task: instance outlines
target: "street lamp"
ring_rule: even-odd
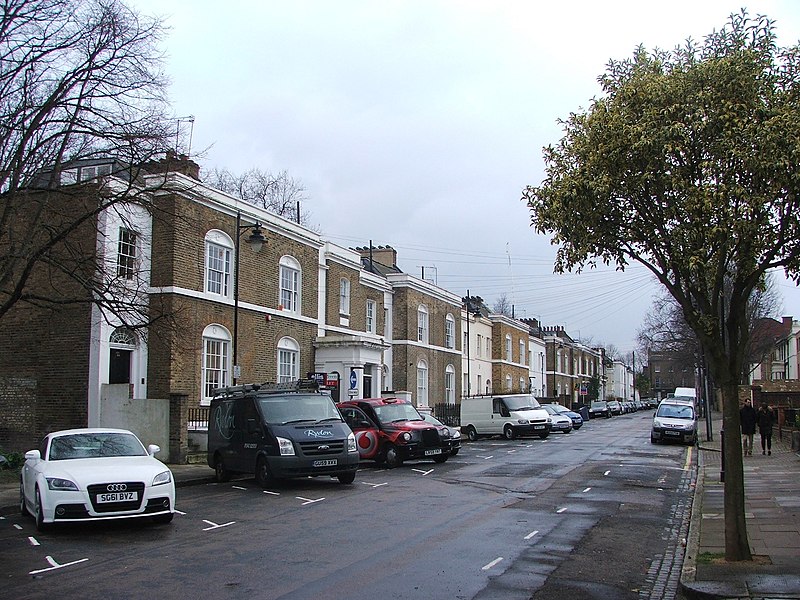
[[[466,342],[467,362],[467,384],[466,395],[467,397],[471,396],[471,370],[470,347],[470,317],[474,315],[477,318],[481,316],[480,307],[480,298],[475,298],[475,304],[473,304],[473,299],[470,294],[469,290],[467,290],[467,295],[461,300],[464,302],[466,309],[466,330],[467,338]]]
[[[265,241],[260,222],[242,225],[241,220],[241,213],[237,210],[236,219],[236,232],[234,266],[234,288],[233,292],[234,298],[233,332],[233,375],[232,382],[235,386],[240,374],[240,368],[238,364],[238,315],[239,293],[239,269],[240,247],[241,237],[246,230],[252,229],[251,234],[247,237],[246,241],[255,253],[259,253]]]

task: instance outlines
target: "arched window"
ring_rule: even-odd
[[[445,371],[445,400],[447,404],[455,404],[455,367],[451,364],[447,364]]]
[[[428,368],[427,364],[424,360],[420,360],[417,364],[417,407],[428,407]]]
[[[284,337],[279,340],[277,348],[278,352],[278,383],[293,381],[299,379],[299,353],[300,347],[295,339],[288,337]]]
[[[299,314],[301,305],[301,270],[300,263],[293,257],[286,255],[280,259],[279,268],[279,302],[283,310],[286,311]]]
[[[505,381],[506,391],[511,391],[512,387],[512,380],[511,375],[506,375]]]
[[[202,381],[203,388],[202,395],[202,404],[210,404],[213,389],[229,386],[230,377],[230,362],[231,336],[229,331],[221,325],[211,324],[204,329],[203,334]]]
[[[205,237],[205,292],[217,296],[228,298],[232,297],[232,266],[234,246],[232,239],[224,232],[217,230],[209,230]]]

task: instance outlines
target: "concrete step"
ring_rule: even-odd
[[[190,451],[187,455],[187,464],[205,464],[207,461],[207,452],[192,452]]]

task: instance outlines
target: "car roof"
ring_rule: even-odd
[[[402,398],[390,397],[385,397],[381,398],[370,398],[347,400],[338,403],[341,405],[349,405],[366,404],[372,406],[378,406],[394,404],[411,404],[410,401]]]
[[[61,430],[52,432],[46,435],[50,437],[58,437],[68,435],[99,433],[109,433],[134,434],[129,430],[114,428],[73,428],[75,429]]]

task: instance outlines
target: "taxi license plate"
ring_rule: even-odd
[[[337,464],[337,459],[328,459],[324,460],[317,460],[313,462],[313,466],[315,467],[336,466]]]
[[[97,503],[103,503],[138,501],[138,496],[137,492],[115,492],[111,493],[97,494]]]
[[[546,427],[543,425],[534,425],[533,429],[536,430],[540,429],[544,429]]]
[[[434,455],[438,455],[442,453],[442,449],[433,449],[429,450],[425,450],[424,455],[427,456]]]

